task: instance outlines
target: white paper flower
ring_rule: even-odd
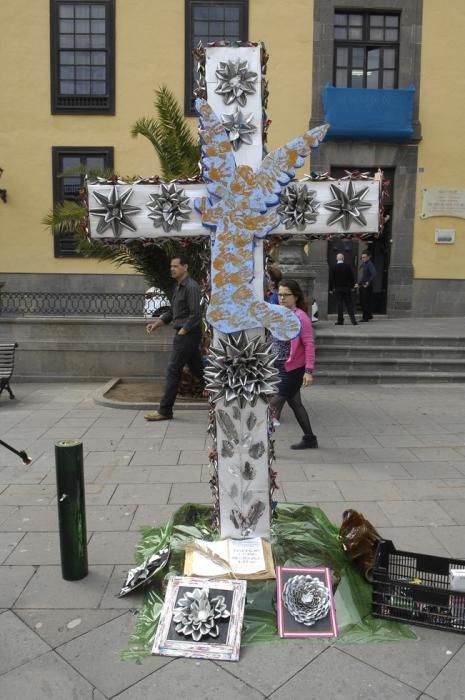
[[[182,598],[178,599],[176,607],[173,613],[173,620],[176,624],[175,629],[178,633],[197,641],[207,636],[214,637],[219,637],[219,628],[217,623],[230,617],[230,613],[227,609],[224,596],[220,595],[210,598],[208,589],[195,588],[191,591],[186,592]]]

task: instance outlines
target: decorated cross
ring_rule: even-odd
[[[88,189],[90,236],[113,239],[211,236],[211,295],[207,318],[214,330],[206,371],[206,380],[212,406],[210,417],[212,484],[221,536],[239,538],[269,535],[272,508],[271,498],[274,487],[272,426],[267,399],[275,391],[277,380],[270,343],[265,340],[265,328],[279,340],[290,340],[300,332],[300,322],[291,310],[264,302],[263,239],[271,232],[284,234],[301,233],[322,234],[347,231],[353,225],[366,231],[378,232],[379,183],[373,180],[338,182],[322,180],[306,184],[292,183],[295,171],[324,138],[328,125],[322,125],[263,157],[263,126],[268,123],[264,110],[267,91],[264,76],[264,46],[248,44],[244,46],[208,46],[201,66],[199,92],[207,98],[196,101],[200,122],[204,184],[160,184],[135,183],[89,184]]]

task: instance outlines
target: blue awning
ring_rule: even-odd
[[[338,88],[328,83],[323,91],[324,120],[330,124],[326,139],[362,140],[400,142],[410,142],[413,135],[413,126],[412,122],[415,87],[412,86],[406,89],[376,89]]]

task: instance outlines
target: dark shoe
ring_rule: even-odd
[[[369,319],[366,319],[362,318],[358,321],[361,322],[369,322]]]
[[[344,325],[344,321],[338,321],[334,324],[337,325]]]
[[[355,320],[351,322],[353,326],[354,325],[358,325],[358,322]]]
[[[172,416],[168,416],[160,413],[157,411],[153,411],[155,412],[150,412],[145,414],[144,416],[145,420],[152,422],[153,421],[159,421],[168,420],[172,419]]]
[[[291,445],[291,449],[295,450],[310,449],[318,449],[318,443],[317,438],[314,434],[310,437],[304,436],[300,442],[293,445]]]

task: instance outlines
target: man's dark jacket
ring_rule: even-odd
[[[350,289],[354,287],[355,282],[352,268],[346,262],[339,262],[333,266],[330,272],[330,290],[335,290]]]

